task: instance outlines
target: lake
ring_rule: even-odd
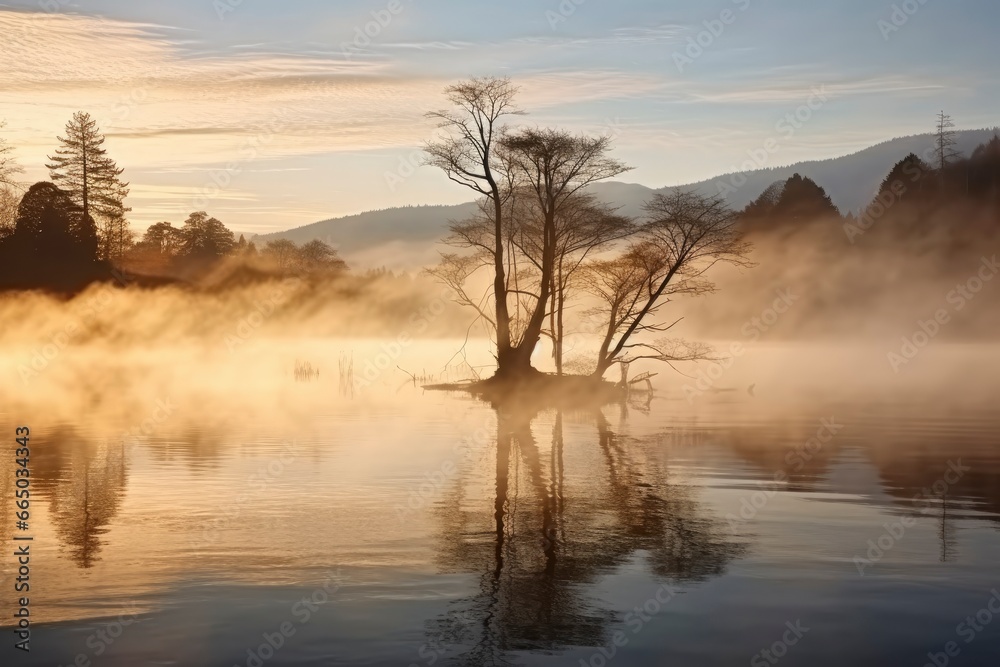
[[[11,377],[0,411],[9,456],[0,468],[4,656],[12,655],[15,602],[15,427],[31,427],[31,653],[10,664],[139,666],[388,665],[909,665],[993,665],[1000,654],[1000,415],[996,409],[997,353],[989,346],[929,348],[898,375],[885,363],[886,350],[792,346],[753,349],[729,368],[691,379],[661,372],[654,396],[637,394],[626,405],[562,410],[488,405],[462,394],[425,392],[402,372],[441,367],[457,346],[446,340],[405,351],[365,379],[366,360],[378,359],[380,343],[300,341],[253,347],[219,361],[196,350],[134,351],[100,359],[85,351],[58,359],[28,384],[16,379],[18,353],[11,352],[4,367]],[[320,376],[296,379],[294,360],[310,359]],[[347,388],[337,368],[350,355],[355,385]]]

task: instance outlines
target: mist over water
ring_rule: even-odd
[[[290,279],[140,289],[98,284],[72,298],[13,293],[0,298],[0,429],[33,428],[35,578],[61,584],[34,593],[40,648],[27,664],[66,664],[104,648],[113,664],[147,664],[169,655],[187,665],[254,664],[268,633],[290,621],[299,633],[267,662],[279,665],[366,661],[373,664],[593,664],[614,655],[631,664],[651,653],[719,665],[750,661],[790,626],[809,628],[789,652],[788,664],[840,665],[842,642],[852,642],[851,664],[879,665],[905,654],[915,663],[954,640],[954,627],[989,603],[1000,549],[996,399],[1000,384],[991,247],[956,241],[946,253],[894,253],[890,233],[877,229],[852,245],[839,227],[815,223],[755,238],[754,268],[713,270],[717,294],[671,302],[668,315],[683,319],[670,334],[712,345],[711,358],[688,364],[632,363],[630,377],[652,372],[653,394],[639,390],[620,405],[550,408],[552,396],[522,396],[515,404],[489,403],[462,393],[427,392],[422,386],[487,378],[495,368],[494,345],[441,288],[422,276],[327,282]],[[599,340],[583,296],[568,307],[567,365],[585,373]],[[962,650],[972,663],[998,651],[996,628],[985,628]],[[543,339],[531,360],[538,369],[553,369],[551,344]],[[129,618],[116,642],[89,638]],[[3,503],[3,538],[13,538],[13,505]],[[16,480],[5,467],[0,492],[10,497]],[[209,629],[191,642],[192,619]],[[0,611],[9,619],[15,610],[5,598]],[[295,606],[314,594],[323,604]]]
[[[62,583],[37,592],[39,647],[28,664],[68,664],[77,654],[96,655],[87,638],[123,618],[136,618],[106,650],[112,664],[142,664],[169,653],[188,665],[245,664],[267,634],[289,620],[299,633],[271,658],[271,664],[317,664],[316,648],[338,662],[479,664],[496,659],[526,664],[571,664],[611,650],[630,663],[651,650],[666,655],[712,654],[717,665],[748,661],[790,622],[809,628],[789,664],[834,665],[844,636],[867,643],[854,664],[883,664],[886,655],[919,657],[950,640],[956,624],[988,603],[1000,549],[995,410],[997,348],[991,345],[934,343],[897,377],[879,347],[806,343],[750,344],[717,379],[710,364],[656,377],[658,392],[618,406],[564,411],[496,408],[463,395],[424,391],[396,366],[440,379],[465,338],[415,341],[392,358],[394,365],[365,380],[364,368],[384,366],[396,336],[290,338],[276,320],[234,351],[183,339],[115,347],[84,338],[66,347],[37,378],[3,397],[2,429],[26,422],[35,428],[36,560],[33,577]],[[964,649],[973,662],[996,651],[997,635],[986,630]],[[466,348],[470,366],[489,363],[489,344],[474,339]],[[955,461],[964,469],[943,495],[933,490]],[[339,373],[344,355],[353,357],[354,387],[346,392]],[[295,379],[294,363],[306,359],[319,370],[318,378]],[[319,591],[328,599],[307,615],[295,604]],[[11,388],[20,358],[17,352],[3,357]],[[192,618],[205,622],[205,636],[191,642]],[[901,537],[882,538],[888,529],[906,519]],[[883,628],[870,636],[858,617]],[[496,507],[503,507],[503,531],[496,526]],[[5,472],[2,493],[14,482]]]

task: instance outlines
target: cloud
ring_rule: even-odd
[[[853,79],[831,80],[828,74],[813,77],[803,76],[776,81],[765,77],[758,79],[748,79],[738,83],[728,81],[692,84],[689,90],[681,92],[682,97],[691,102],[701,102],[725,104],[739,103],[766,104],[801,102],[810,95],[812,91],[821,89],[832,97],[896,94],[936,94],[948,86],[944,84],[914,77],[894,76],[858,77]]]

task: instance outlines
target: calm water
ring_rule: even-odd
[[[313,382],[296,382],[281,354],[273,363],[165,380],[150,371],[117,394],[113,382],[72,404],[44,399],[45,379],[13,407],[0,407],[2,434],[24,423],[32,427],[32,652],[14,662],[6,629],[1,664],[184,665],[581,665],[925,665],[932,653],[954,665],[995,665],[1000,650],[1000,597],[1000,418],[988,392],[966,401],[981,385],[953,374],[918,392],[903,377],[890,389],[860,382],[849,391],[829,375],[841,362],[825,358],[804,383],[780,377],[802,357],[770,357],[761,372],[736,369],[692,402],[672,378],[649,403],[645,397],[601,410],[562,411],[490,406],[462,396],[423,392],[392,372],[353,396],[341,393],[333,357]],[[14,463],[0,465],[3,625],[9,626],[13,608]],[[997,366],[976,353],[968,357],[988,381]]]

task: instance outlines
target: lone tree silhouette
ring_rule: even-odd
[[[82,210],[84,218],[92,218],[101,222],[100,248],[104,259],[120,258],[131,237],[125,215],[130,209],[123,204],[129,192],[129,184],[120,178],[123,171],[107,154],[103,146],[105,138],[100,132],[95,121],[86,112],[77,112],[66,125],[66,137],[59,137],[60,147],[47,165],[53,182],[66,192]]]
[[[950,163],[961,156],[956,148],[957,142],[957,134],[954,129],[955,125],[951,117],[942,111],[938,114],[938,119],[935,143],[935,155],[938,166],[942,174]]]
[[[446,137],[426,145],[427,164],[441,169],[451,180],[472,190],[485,198],[492,226],[488,250],[491,255],[494,273],[493,287],[494,315],[491,319],[496,329],[498,365],[505,371],[525,355],[514,346],[511,329],[512,321],[508,301],[510,294],[504,260],[507,250],[504,225],[504,209],[510,194],[510,188],[504,188],[504,170],[496,149],[504,131],[504,123],[507,118],[522,114],[514,102],[518,91],[509,78],[490,77],[472,79],[446,88],[445,93],[451,109],[429,113],[428,117],[438,122]]]

